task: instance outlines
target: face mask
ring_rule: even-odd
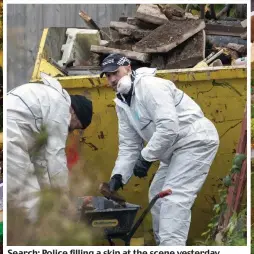
[[[130,75],[132,74],[128,74],[124,76],[118,81],[117,86],[117,92],[123,94],[128,94],[129,90],[130,92],[131,86],[131,77]]]

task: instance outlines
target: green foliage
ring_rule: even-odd
[[[251,184],[251,200],[254,200],[254,184]],[[254,183],[254,171],[253,171],[251,173],[251,183]],[[253,167],[252,165],[252,171],[253,169]],[[253,163],[253,160],[252,161]]]
[[[201,8],[201,4],[189,4],[187,8],[192,11],[190,12],[194,15],[200,15]],[[237,5],[233,5],[230,11],[229,16],[229,17],[238,18],[239,14],[237,10]],[[225,6],[225,4],[213,4],[215,13],[218,14]],[[210,12],[210,8],[211,4],[205,4],[206,8],[205,9],[209,12]],[[178,6],[185,10],[186,6],[186,4],[178,4]]]
[[[254,119],[254,105],[251,105],[251,119],[252,117],[251,121],[254,120],[253,117]]]
[[[224,177],[223,182],[226,187],[228,187],[232,185],[232,180],[230,175],[228,175]]]
[[[32,151],[31,152],[31,156],[35,156],[38,155],[39,152],[43,146],[47,144],[48,134],[46,126],[41,126],[40,132],[39,133],[35,133],[34,136],[35,140],[35,144]]]
[[[207,231],[203,232],[201,236],[206,237],[205,241],[197,243],[199,245],[206,245],[210,246],[214,245],[235,246],[241,246],[247,244],[247,222],[246,220],[247,216],[246,207],[242,207],[240,214],[234,213],[231,217],[229,222],[226,228],[222,229],[219,224],[222,217],[228,210],[226,199],[229,187],[232,186],[232,178],[234,174],[239,174],[242,166],[243,161],[247,158],[245,154],[236,154],[234,158],[233,157],[232,167],[228,175],[224,177],[222,186],[218,191],[219,197],[219,202],[214,205],[213,209],[214,215],[211,220],[207,227]]]
[[[251,139],[254,140],[254,118],[252,119],[251,120]]]
[[[247,210],[245,207],[239,214],[235,213],[233,215],[230,219],[229,223],[224,233],[225,235],[225,240],[224,245],[229,246],[242,246],[247,245],[247,220],[246,222],[247,216]]]

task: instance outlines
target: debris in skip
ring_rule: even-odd
[[[62,46],[62,58],[54,65],[66,76],[73,75],[94,74],[99,73],[99,66],[102,60],[108,55],[112,53],[118,53],[124,55],[132,61],[132,66],[137,68],[143,66],[156,68],[159,70],[170,69],[197,68],[239,65],[246,64],[247,46],[246,36],[247,26],[247,21],[235,18],[227,19],[222,19],[223,13],[218,13],[217,18],[211,19],[206,19],[202,16],[196,16],[178,6],[176,5],[144,4],[140,4],[137,8],[136,14],[132,17],[120,17],[118,21],[111,21],[109,27],[99,27],[93,19],[84,11],[80,11],[79,15],[88,27],[88,29],[69,28],[66,30],[67,40]]]

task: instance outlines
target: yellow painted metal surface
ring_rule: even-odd
[[[41,61],[43,58],[45,59],[46,50],[45,46],[45,42],[47,37],[48,31],[48,29],[44,29],[41,39],[39,47],[35,64],[33,73],[32,74],[32,80],[37,79],[39,79],[39,73],[40,71],[44,72],[44,70],[45,69],[41,68]]]
[[[46,59],[47,59],[51,56],[48,56],[48,50],[47,50],[45,42],[46,42],[48,31],[48,29],[44,29],[39,47],[35,64],[34,69],[32,75],[32,79],[30,80],[39,80],[40,78],[40,72],[43,72],[49,75],[54,76],[63,76],[63,74],[55,67],[49,63]]]
[[[43,72],[51,76],[55,76],[53,77],[59,76],[57,75],[63,76],[62,72],[59,71],[56,67],[51,64],[46,60],[43,58],[42,57],[40,64],[40,68],[41,72]]]
[[[232,160],[239,138],[242,119],[246,102],[247,74],[246,68],[240,67],[215,67],[217,68],[201,69],[195,70],[191,69],[164,71],[158,71],[157,76],[174,81],[177,87],[181,89],[195,100],[200,106],[204,112],[207,118],[213,121],[219,133],[220,139],[220,145],[218,153],[210,171],[208,178],[199,195],[193,207],[192,222],[189,237],[189,244],[193,244],[196,240],[201,239],[200,235],[206,228],[208,223],[211,218],[213,205],[217,197],[218,184],[220,184],[219,178],[224,177],[230,169]],[[83,94],[89,97],[93,102],[93,117],[92,124],[81,134],[80,141],[80,149],[82,157],[84,161],[80,170],[80,178],[84,177],[84,182],[87,184],[86,195],[98,195],[98,187],[101,182],[108,181],[118,152],[118,131],[117,118],[113,102],[114,92],[108,86],[105,78],[100,79],[99,76],[71,76],[57,78],[63,86],[71,94]],[[126,198],[128,202],[141,205],[143,209],[147,206],[148,198],[148,190],[151,179],[158,166],[158,162],[156,162],[146,179],[140,179],[133,177],[121,193]],[[151,217],[149,216],[139,230],[135,237],[144,237],[145,244],[152,244],[153,239],[151,231],[152,227],[151,222]],[[44,71],[43,65],[37,60],[32,80],[33,81],[37,80],[39,71]],[[69,136],[68,142],[72,142],[73,138],[77,138],[77,132]],[[43,56],[43,47],[41,44],[40,49],[39,57]],[[80,188],[78,195],[83,195],[84,188]]]

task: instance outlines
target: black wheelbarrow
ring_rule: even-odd
[[[123,240],[126,246],[130,246],[130,241],[136,231],[143,221],[145,217],[150,211],[153,206],[158,199],[169,195],[173,192],[171,190],[167,190],[161,192],[154,197],[151,201],[148,206],[143,212],[134,225],[133,224],[135,217],[137,213],[141,206],[126,203],[125,207],[113,207],[109,205],[106,209],[100,209],[105,207],[99,207],[98,202],[94,206],[99,208],[90,210],[85,210],[80,207],[80,221],[84,221],[90,226],[94,228],[100,228],[104,230],[104,234],[110,245],[115,245],[112,239],[119,239]]]

